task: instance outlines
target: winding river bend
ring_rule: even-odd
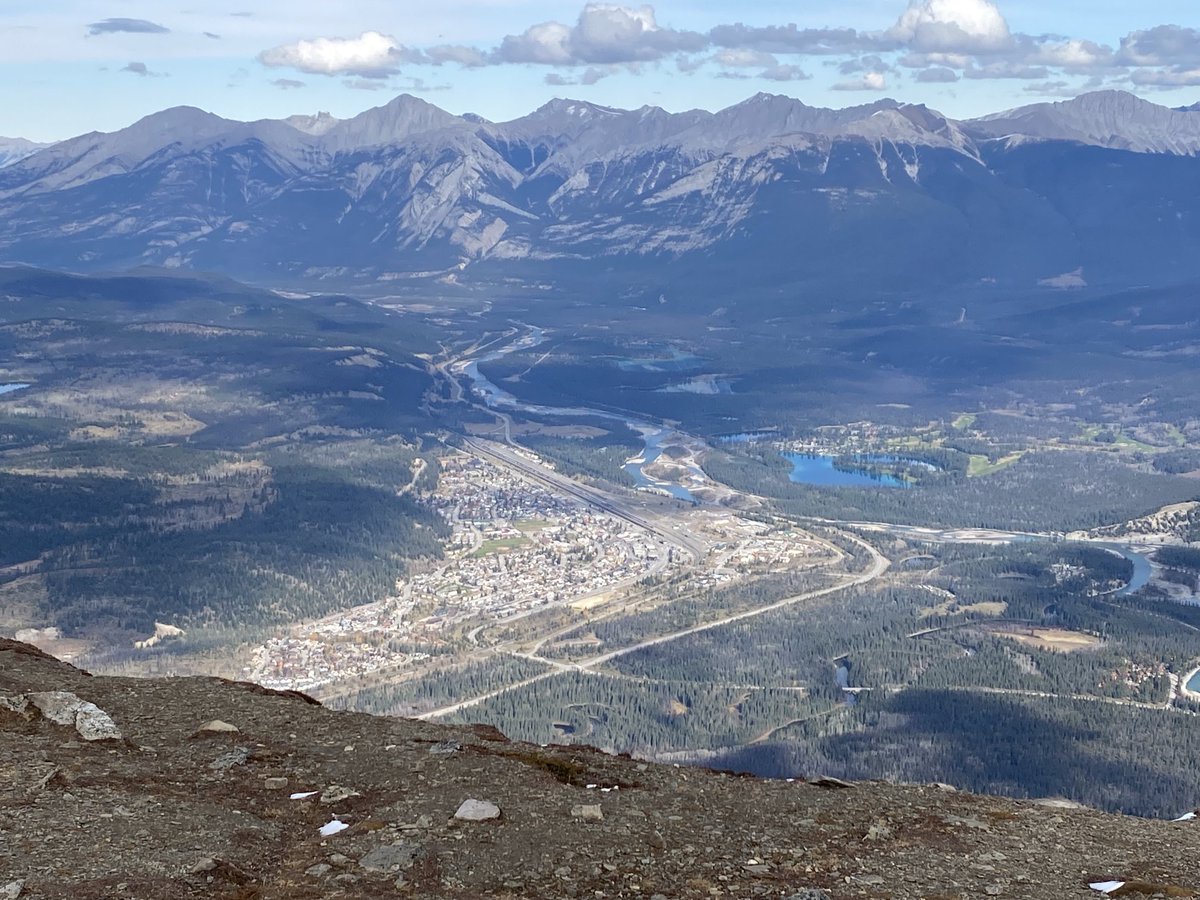
[[[623,467],[638,488],[667,494],[685,502],[698,503],[697,499],[683,483],[653,478],[644,470],[659,459],[668,446],[685,443],[690,439],[676,430],[665,426],[614,413],[581,407],[562,407],[525,403],[498,386],[479,370],[479,365],[518,351],[534,348],[545,341],[544,329],[531,327],[526,334],[505,346],[456,365],[455,370],[470,379],[473,388],[489,408],[500,412],[508,411],[563,418],[597,418],[622,423],[641,434],[644,445],[642,451],[629,459]],[[694,464],[679,462],[675,464],[699,482],[707,479],[704,473]]]

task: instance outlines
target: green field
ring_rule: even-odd
[[[967,475],[971,477],[983,477],[1003,470],[1017,462],[1022,458],[1024,452],[1017,452],[1007,455],[993,462],[987,455],[971,454]]]
[[[529,540],[524,537],[512,537],[500,539],[485,540],[480,547],[476,549],[472,555],[475,559],[495,554],[511,552],[529,544]]]

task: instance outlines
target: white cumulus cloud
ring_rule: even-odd
[[[882,91],[887,90],[887,81],[884,73],[871,71],[864,74],[861,78],[837,83],[832,86],[833,91]]]
[[[935,53],[988,52],[1002,50],[1010,45],[1012,37],[1008,24],[996,5],[988,0],[911,0],[910,4],[887,35],[919,52]]]
[[[532,26],[520,35],[511,35],[504,38],[495,55],[502,61],[518,63],[533,63],[551,65],[566,65],[574,61],[570,46],[571,30],[568,26],[555,22],[547,22]]]
[[[1170,88],[1196,85],[1200,66],[1200,28],[1162,24],[1126,34],[1118,48],[1064,34],[1029,34],[1012,31],[996,0],[906,0],[891,0],[900,14],[889,29],[883,20],[876,31],[834,26],[815,28],[786,24],[727,22],[699,31],[681,29],[659,19],[653,6],[634,0],[589,0],[574,19],[519,26],[497,40],[474,45],[448,42],[418,47],[401,45],[391,34],[368,30],[356,37],[316,37],[267,49],[257,57],[264,65],[306,73],[378,81],[398,75],[401,65],[469,67],[532,65],[570,71],[552,72],[544,79],[552,85],[590,84],[618,72],[644,73],[672,60],[678,72],[691,75],[705,68],[715,77],[794,81],[808,78],[803,63],[821,57],[845,79],[833,87],[839,90],[882,91],[907,68],[916,82],[949,84],[959,79],[1021,79],[1038,82],[1049,93],[1067,76],[1103,79],[1106,84]],[[147,20],[111,19],[92,24],[93,32],[167,30]]]
[[[573,26],[555,22],[548,22],[533,26],[520,34],[506,36],[492,55],[492,62],[531,63],[553,65],[608,65],[658,61],[673,53],[700,51],[709,45],[708,37],[694,32],[681,31],[659,26],[652,6],[630,7],[601,3],[588,3]]]
[[[259,54],[259,61],[266,66],[280,68],[291,68],[310,74],[337,75],[352,75],[371,78],[385,77],[395,73],[402,61],[415,61],[414,54],[400,45],[394,37],[369,30],[356,38],[317,38],[274,47]]]

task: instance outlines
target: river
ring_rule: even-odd
[[[1144,555],[1125,546],[1114,544],[1102,544],[1105,548],[1118,553],[1133,564],[1133,570],[1131,578],[1128,584],[1117,592],[1117,596],[1129,596],[1144,587],[1149,583],[1152,573],[1152,567],[1149,559]]]
[[[498,359],[510,353],[535,347],[544,341],[544,329],[532,327],[529,332],[518,340],[470,361],[459,367],[459,371],[470,379],[474,390],[482,397],[489,408],[554,417],[577,418],[598,418],[622,423],[641,434],[644,444],[642,451],[628,460],[623,467],[638,488],[667,494],[685,502],[698,503],[696,497],[683,484],[652,478],[643,469],[659,459],[667,446],[684,443],[688,438],[674,429],[614,413],[580,407],[560,407],[525,403],[501,388],[480,372],[478,364]],[[704,480],[704,473],[694,464],[678,462],[693,477]]]

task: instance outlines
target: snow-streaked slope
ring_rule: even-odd
[[[187,266],[250,274],[376,277],[454,269],[489,261],[622,259],[649,265],[659,257],[718,264],[726,253],[753,259],[755,272],[836,272],[848,267],[891,281],[899,273],[917,280],[939,269],[958,277],[1028,284],[1084,266],[1092,283],[1108,269],[1188,273],[1200,238],[1200,173],[1191,157],[1200,147],[1200,116],[1109,92],[960,123],[924,106],[884,100],[840,110],[812,107],[789,97],[762,94],[718,112],[617,109],[560,99],[509,123],[456,115],[407,94],[345,121],[323,114],[238,123],[187,106],[163,111],[115,133],[78,136],[0,169],[0,257],[62,267],[107,267],[136,264]]]
[[[61,142],[5,169],[0,177],[0,197],[17,194],[27,196],[70,189],[105,178],[129,173],[147,164],[152,165],[205,150],[212,151],[252,142],[269,148],[274,157],[299,172],[319,156],[313,138],[280,121],[268,120],[247,123],[231,121],[192,107],[176,107],[145,117],[129,127],[113,133],[91,133]]]
[[[29,157],[51,144],[37,143],[21,138],[10,138],[0,137],[0,169],[13,164]]]

